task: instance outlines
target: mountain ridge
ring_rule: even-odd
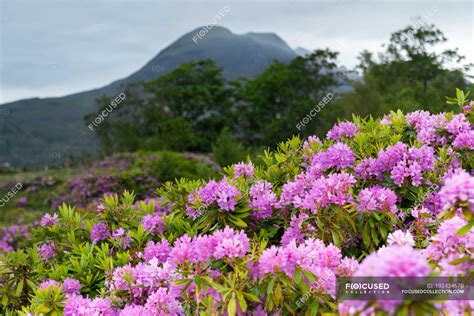
[[[196,42],[192,39],[202,27],[197,28],[183,35],[162,50],[136,71],[129,75],[98,88],[77,92],[60,97],[30,98],[4,103],[0,107],[8,109],[8,115],[0,116],[0,162],[7,162],[16,167],[35,167],[55,164],[69,156],[85,152],[94,153],[98,148],[98,143],[93,134],[87,127],[84,121],[84,115],[96,110],[96,99],[104,95],[112,99],[121,92],[130,83],[153,79],[173,70],[183,63],[205,59],[213,59],[223,70],[224,77],[231,80],[241,77],[251,78],[259,74],[274,60],[289,62],[298,55],[275,33],[255,33],[235,34],[223,26],[213,26],[208,33]]]

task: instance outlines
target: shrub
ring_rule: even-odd
[[[215,162],[217,162],[220,166],[224,167],[243,160],[246,156],[246,152],[242,143],[236,140],[232,133],[226,128],[221,131],[221,133],[212,149],[212,156]]]
[[[6,313],[61,313],[68,315],[116,315],[247,314],[314,315],[318,313],[431,314],[439,313],[462,314],[473,313],[468,301],[435,302],[405,301],[349,301],[339,304],[336,298],[336,276],[469,276],[472,266],[474,179],[472,175],[473,133],[473,115],[471,102],[460,114],[449,113],[433,114],[422,111],[406,114],[393,112],[381,119],[359,119],[335,125],[323,141],[314,136],[304,140],[295,137],[278,145],[277,151],[264,151],[259,167],[249,162],[226,167],[222,178],[208,181],[184,179],[167,183],[158,190],[158,198],[135,202],[134,193],[105,195],[94,213],[81,212],[62,204],[57,215],[46,215],[37,228],[18,228],[5,237],[0,245],[7,250],[0,264],[2,306]],[[15,242],[28,233],[25,247],[14,251]],[[158,170],[171,163],[167,160]]]

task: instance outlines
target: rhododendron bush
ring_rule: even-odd
[[[474,202],[474,178],[472,174],[474,141],[472,105],[461,103],[461,112],[433,114],[423,111],[406,114],[393,112],[380,119],[360,119],[336,124],[323,140],[314,136],[304,140],[295,137],[279,145],[277,151],[266,151],[256,160],[243,162],[226,168],[222,178],[209,181],[180,179],[163,185],[152,200],[136,201],[132,192],[109,194],[97,203],[95,212],[88,212],[63,204],[56,213],[47,214],[37,224],[4,228],[0,247],[4,253],[0,264],[1,303],[3,314],[128,315],[313,315],[321,313],[343,314],[409,314],[424,315],[439,312],[455,315],[470,314],[474,305],[468,301],[337,301],[336,296],[336,277],[341,276],[464,276],[472,275],[474,240],[473,222]]]

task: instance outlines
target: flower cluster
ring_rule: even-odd
[[[354,273],[356,265],[353,261],[343,260],[340,249],[331,244],[327,246],[320,240],[309,238],[299,245],[297,245],[295,240],[290,241],[286,246],[279,247],[273,246],[263,252],[259,260],[256,274],[261,275],[269,273],[274,273],[283,272],[291,278],[294,274],[297,266],[313,273],[318,277],[317,284],[313,285],[321,292],[335,296],[335,280],[337,270],[345,271],[344,275],[348,276]]]
[[[234,211],[240,193],[238,189],[232,185],[228,183],[226,178],[225,178],[219,182],[212,180],[207,183],[204,187],[200,188],[194,193],[188,196],[188,201],[191,205],[187,206],[187,212],[189,216],[196,218],[202,215],[203,210],[215,203],[219,206],[220,209],[227,211]]]
[[[339,140],[343,137],[347,137],[351,138],[355,136],[357,132],[357,127],[354,123],[350,122],[341,122],[335,125],[334,125],[332,129],[328,132],[326,136],[328,139]]]
[[[474,198],[474,179],[472,171],[472,111],[470,107],[463,109],[464,114],[416,112],[406,115],[398,111],[383,118],[379,125],[357,118],[357,123],[343,122],[336,124],[323,140],[313,136],[303,141],[296,137],[280,145],[275,152],[268,151],[258,161],[241,163],[226,168],[221,177],[209,181],[186,179],[164,185],[157,190],[158,197],[137,201],[133,193],[125,192],[120,196],[111,193],[96,201],[92,210],[63,205],[57,214],[47,214],[37,223],[27,226],[14,226],[2,230],[0,272],[0,294],[3,306],[10,311],[38,314],[46,310],[67,315],[184,315],[190,314],[229,315],[344,314],[411,314],[428,307],[441,314],[472,313],[472,307],[466,302],[448,302],[356,301],[337,302],[336,281],[337,276],[362,277],[469,276],[472,272],[474,241],[473,220]],[[91,185],[77,181],[76,189],[86,196],[96,196]],[[106,176],[92,179],[103,190],[117,180]]]

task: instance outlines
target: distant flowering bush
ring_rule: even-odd
[[[18,313],[37,315],[310,315],[329,313],[345,315],[362,314],[414,314],[427,310],[448,314],[472,314],[470,302],[338,301],[336,295],[336,279],[341,276],[465,276],[472,274],[474,241],[474,188],[472,140],[473,116],[471,108],[462,106],[463,114],[418,112],[407,114],[392,112],[381,120],[355,118],[353,122],[340,122],[331,129],[323,141],[314,136],[304,140],[295,137],[279,145],[277,151],[265,151],[257,162],[243,162],[226,168],[220,178],[208,181],[184,179],[166,183],[157,190],[157,198],[138,201],[133,193],[105,194],[90,213],[62,204],[53,215],[47,214],[35,225],[4,228],[1,241],[0,284],[1,309],[8,315]],[[116,178],[95,179],[103,189],[116,182]],[[78,183],[79,192],[88,189]]]

